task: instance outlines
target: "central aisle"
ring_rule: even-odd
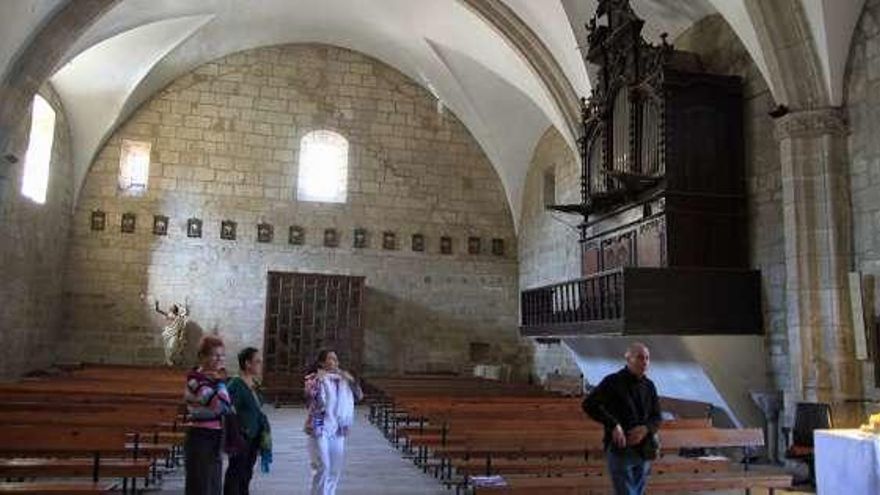
[[[402,459],[399,454],[372,424],[365,419],[366,409],[359,407],[356,424],[348,440],[347,458],[339,495],[450,495],[435,478],[423,473],[410,462]],[[272,495],[277,494],[294,495],[307,494],[309,471],[306,450],[306,437],[302,430],[305,413],[302,407],[277,409],[267,406],[266,411],[273,427],[274,459],[271,473],[264,475],[260,473],[258,461],[251,492],[256,495]],[[183,494],[184,474],[182,468],[164,480],[162,494]]]

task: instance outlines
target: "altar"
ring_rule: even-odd
[[[880,494],[880,435],[862,432],[855,429],[847,430],[815,430],[814,435],[816,479],[817,491],[818,495],[835,495],[839,494],[856,495],[867,495]]]

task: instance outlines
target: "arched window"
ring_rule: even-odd
[[[45,203],[47,189],[49,177],[49,169],[52,153],[55,125],[55,112],[46,100],[37,94],[33,99],[31,125],[28,144],[24,164],[22,186],[22,194],[36,202],[41,204]]]
[[[297,190],[297,199],[303,201],[345,203],[347,199],[348,141],[340,134],[327,130],[318,130],[309,133],[302,138],[300,145]]]

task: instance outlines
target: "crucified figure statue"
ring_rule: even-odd
[[[166,325],[163,330],[162,335],[164,343],[165,359],[165,364],[169,366],[181,365],[186,342],[185,328],[187,323],[188,309],[187,305],[182,308],[176,304],[172,304],[167,312],[160,309],[159,301],[155,300],[155,311],[164,316],[166,320]]]

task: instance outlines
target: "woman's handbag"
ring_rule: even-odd
[[[223,434],[223,439],[222,444],[224,452],[230,455],[238,454],[247,450],[247,442],[242,430],[240,421],[236,413],[230,413],[222,416]]]

